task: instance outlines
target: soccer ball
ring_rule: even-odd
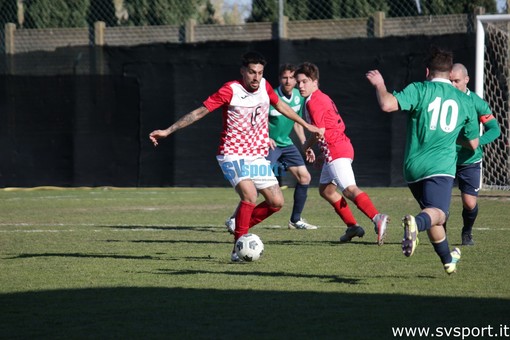
[[[235,250],[240,259],[248,262],[257,261],[262,255],[264,251],[264,245],[261,239],[257,235],[253,234],[245,234],[239,238],[236,242],[235,246]]]

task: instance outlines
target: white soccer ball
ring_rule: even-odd
[[[235,246],[235,250],[240,259],[248,262],[257,261],[262,255],[264,251],[264,245],[261,239],[257,235],[249,233],[242,236],[237,240]]]

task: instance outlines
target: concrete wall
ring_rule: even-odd
[[[284,26],[281,35],[276,24],[267,22],[257,23],[247,23],[239,25],[198,25],[191,19],[184,27],[176,26],[104,27],[100,30],[90,30],[86,28],[36,29],[16,29],[15,24],[7,24],[4,33],[4,49],[7,54],[14,54],[35,51],[52,51],[60,47],[93,45],[100,41],[101,45],[116,46],[129,46],[158,43],[193,43],[211,41],[256,41],[276,39],[302,40],[307,39],[339,39],[419,35],[430,35],[464,33],[473,33],[474,27],[472,15],[463,14],[417,17],[385,18],[384,12],[376,12],[372,17],[349,19],[294,21],[283,20]]]

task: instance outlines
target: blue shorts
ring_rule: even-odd
[[[454,178],[446,176],[435,176],[437,177],[432,177],[413,183],[409,183],[408,185],[414,197],[419,204],[421,209],[428,208],[437,208],[443,211],[448,217]]]
[[[295,145],[291,145],[284,147],[276,147],[273,151],[270,147],[269,152],[266,158],[272,164],[278,163],[282,166],[285,171],[290,167],[304,166],[305,163],[301,154]]]
[[[465,165],[457,165],[457,177],[458,187],[462,193],[474,196],[478,196],[478,193],[480,189],[481,179],[481,162]]]

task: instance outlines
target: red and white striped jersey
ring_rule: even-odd
[[[221,107],[223,118],[223,128],[221,134],[220,143],[217,154],[222,155],[261,156],[265,157],[268,153],[269,144],[268,121],[268,114],[270,105],[276,105],[279,99],[272,86],[262,77],[258,90],[250,92],[244,87],[240,81],[233,81],[225,83],[218,91],[207,98],[202,104],[211,112]]]

